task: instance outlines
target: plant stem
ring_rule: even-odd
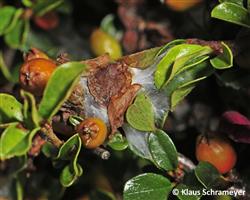
[[[97,148],[93,150],[93,153],[97,155],[102,159],[104,160],[108,160],[110,156],[110,152],[103,148],[99,147],[97,147]]]
[[[59,139],[53,131],[52,126],[47,122],[45,123],[44,123],[41,129],[41,132],[47,137],[48,141],[52,143],[55,147],[59,148],[63,143],[63,141]]]

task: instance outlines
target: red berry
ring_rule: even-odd
[[[49,30],[53,29],[57,27],[59,23],[59,18],[57,14],[58,13],[53,12],[49,12],[42,16],[36,16],[34,19],[35,24],[39,27],[44,30]]]

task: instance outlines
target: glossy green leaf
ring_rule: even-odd
[[[116,200],[115,196],[111,193],[103,190],[97,189],[99,190],[96,190],[90,194],[90,200]]]
[[[181,87],[177,89],[172,93],[170,101],[171,103],[171,108],[172,112],[173,110],[179,102],[180,102],[195,88],[198,83],[199,82],[207,78],[210,74],[209,74],[206,76],[201,77],[189,82],[184,84],[185,85],[179,86]]]
[[[172,79],[173,77],[179,73],[200,63],[209,58],[207,55],[213,52],[213,50],[209,47],[205,46],[194,52],[191,51],[191,52],[178,58],[175,60],[172,68],[171,73],[169,76],[168,81]]]
[[[1,35],[5,32],[6,28],[10,25],[14,15],[16,11],[16,9],[14,7],[10,6],[5,6],[1,8],[0,9],[0,35]]]
[[[15,99],[16,98],[8,94],[1,93],[0,96],[0,124],[10,123],[13,122],[22,121],[23,119],[22,108],[22,104]]]
[[[59,7],[64,1],[65,0],[37,0],[33,7],[33,9],[36,14],[37,15],[41,16]]]
[[[167,171],[176,169],[176,168],[178,164],[178,158],[177,151],[174,144],[171,139],[164,131],[160,130],[156,130],[156,132],[155,133],[151,133],[148,138],[149,148],[150,151],[153,159],[157,166],[162,169],[167,170]]]
[[[134,128],[141,131],[153,131],[155,130],[154,119],[154,110],[151,101],[147,95],[143,93],[140,94],[138,94],[133,104],[128,107],[126,114],[126,118],[129,124]]]
[[[67,140],[60,148],[58,153],[56,157],[56,159],[65,160],[70,160],[72,159],[72,155],[74,155],[74,152],[77,152],[79,148],[80,146],[81,148],[81,140],[78,134],[76,134],[74,135]]]
[[[118,133],[114,133],[116,134],[109,140],[108,145],[109,146],[113,149],[119,151],[125,150],[128,146],[128,142],[124,136],[123,138],[123,136],[120,132],[116,132]]]
[[[54,159],[59,160],[69,160],[70,162],[70,164],[66,165],[61,173],[60,177],[60,181],[61,183],[64,187],[68,187],[73,184],[82,173],[82,169],[80,165],[77,162],[78,158],[81,148],[81,140],[78,134],[75,134],[64,143],[60,149],[56,158]]]
[[[83,64],[78,62],[68,62],[57,67],[57,69],[53,72],[52,76],[49,80],[45,89],[43,97],[39,106],[39,112],[42,118],[45,119],[51,119],[53,115],[57,114],[56,113],[64,102],[70,95],[75,85],[79,80],[80,75],[86,71],[86,65]]]
[[[165,53],[171,48],[175,46],[181,44],[183,44],[187,41],[183,39],[177,39],[175,40],[174,40],[168,43],[162,47],[161,48],[157,55],[158,56],[159,56]]]
[[[37,110],[36,104],[34,96],[30,93],[23,90],[21,90],[21,95],[24,101],[23,105],[24,121],[24,122],[27,126],[28,127],[32,128],[39,127],[40,125],[41,119]]]
[[[60,183],[65,187],[69,187],[73,184],[78,180],[79,176],[81,176],[82,172],[82,170],[81,166],[77,164],[78,169],[77,171],[80,173],[76,173],[76,171],[75,172],[71,165],[66,165],[63,169],[60,175]]]
[[[15,156],[20,156],[26,154],[30,148],[32,144],[32,139],[33,137],[39,129],[40,128],[37,128],[29,132],[29,131],[24,130],[17,127],[17,123],[12,125],[11,125],[7,128],[4,131],[1,136],[0,141],[0,159],[4,160]]]
[[[225,69],[229,68],[233,66],[233,55],[231,49],[223,42],[222,41],[223,49],[223,53],[210,60],[211,65],[215,68],[218,69]]]
[[[209,188],[214,184],[216,184],[216,181],[220,178],[220,174],[216,168],[211,164],[207,162],[200,162],[196,168],[195,169],[195,174],[197,178],[204,187]]]
[[[138,156],[142,158],[147,159],[152,161],[153,160],[151,154],[149,150],[148,141],[147,143],[149,134],[147,131],[146,133],[141,131],[139,131],[133,128],[128,124],[125,123],[122,127],[125,133],[128,143],[130,150],[136,154]]]
[[[60,180],[61,184],[65,187],[69,187],[70,186],[76,181],[77,177],[72,170],[71,166],[70,165],[66,165],[62,171],[60,175]]]
[[[219,0],[220,3],[228,2],[237,4],[243,6],[243,1],[245,0]]]
[[[79,116],[75,115],[71,116],[69,118],[69,120],[68,120],[71,125],[76,126],[80,124],[81,122],[82,120],[83,122],[83,118]]]
[[[208,60],[204,62],[200,63],[193,67],[183,71],[177,75],[175,77],[162,87],[162,89],[165,93],[170,99],[170,106],[171,110],[173,109],[175,105],[179,102],[192,90],[196,83],[210,75],[214,72],[214,69],[209,65]]]
[[[201,45],[185,44],[181,44],[175,46],[171,48],[161,60],[157,66],[157,68],[155,72],[154,79],[155,84],[158,89],[162,87],[165,82],[170,80],[175,74],[175,73],[179,71],[188,60],[192,58],[192,56],[196,57],[200,54],[201,55],[211,52],[211,49],[207,47],[199,46]],[[187,58],[179,59],[182,57],[186,56],[189,55]],[[175,64],[176,59],[177,63]],[[180,59],[179,61],[177,60]]]
[[[232,23],[240,25],[246,27],[250,28],[250,16],[248,10],[241,6],[234,3],[226,2],[225,2],[218,5],[212,10],[211,15],[212,17],[227,21]]]
[[[123,199],[126,200],[143,200],[147,199],[162,200],[166,200],[172,188],[171,182],[166,178],[160,175],[155,174],[151,173],[145,173],[147,174],[142,174],[133,178],[126,182],[125,187],[124,185]]]

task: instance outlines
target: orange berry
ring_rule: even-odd
[[[107,136],[107,129],[106,125],[101,119],[97,118],[88,118],[84,120],[76,127],[76,130],[79,134],[85,147],[90,149],[95,148],[103,144]]]
[[[40,96],[42,96],[43,92],[50,77],[56,67],[56,64],[51,60],[46,59],[42,58],[37,58],[35,59],[29,60],[22,65],[20,69],[19,81],[20,81],[21,86],[23,89],[28,91],[35,95]]]
[[[198,161],[206,161],[210,163],[216,167],[219,172],[223,174],[228,172],[234,167],[236,163],[237,157],[236,153],[230,142],[224,139],[220,138],[212,138],[208,139],[205,137],[199,136],[197,140],[196,149],[196,157]]]
[[[40,58],[49,59],[49,57],[43,52],[38,49],[34,48],[31,48],[26,54],[25,52],[24,58],[25,62],[33,59]]]
[[[203,0],[165,0],[165,4],[173,10],[178,11],[184,11],[191,8],[192,7],[196,5],[202,1]]]

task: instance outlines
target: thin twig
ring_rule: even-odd
[[[59,148],[63,143],[63,141],[59,139],[53,131],[52,127],[49,123],[45,123],[45,125],[44,123],[41,129],[41,132],[47,137],[48,141],[52,143],[55,147]]]
[[[97,147],[97,148],[93,150],[93,153],[100,157],[100,158],[104,160],[108,160],[110,156],[110,152],[103,148],[99,147]]]

